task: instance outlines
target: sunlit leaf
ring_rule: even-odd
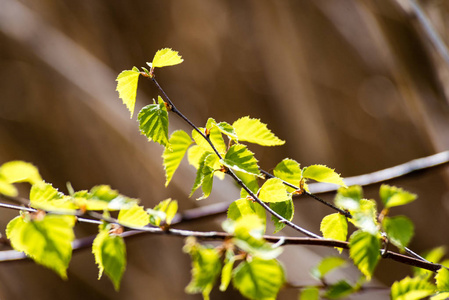
[[[357,185],[353,186],[351,186],[347,188],[342,187],[338,189],[337,194],[335,198],[335,202],[337,206],[341,208],[346,210],[353,211],[358,210],[360,207],[360,202],[363,197],[363,191],[361,187]]]
[[[157,204],[154,208],[155,209],[148,209],[147,211],[150,215],[150,223],[156,226],[160,226],[162,221],[165,221],[166,224],[170,225],[177,212],[178,208],[178,202],[169,198],[169,199],[164,200]]]
[[[48,211],[65,211],[74,210],[78,208],[71,197],[65,196],[56,189],[50,184],[42,182],[40,182],[33,185],[30,191],[30,203],[32,207]]]
[[[138,82],[138,78],[140,74],[137,70],[133,68],[133,70],[129,70],[123,71],[119,74],[116,80],[118,82],[116,90],[119,92],[119,96],[130,112],[131,118],[132,118],[135,107],[136,97]]]
[[[361,231],[355,231],[351,236],[349,240],[350,251],[350,257],[353,259],[354,263],[365,276],[369,281],[373,273],[380,257],[380,243],[379,238],[367,232]]]
[[[293,185],[298,187],[300,186],[300,182],[302,178],[302,171],[301,171],[299,163],[294,160],[290,159],[285,159],[279,163],[275,168],[273,171],[274,176],[275,176]],[[288,188],[289,193],[294,191],[294,189],[290,187],[288,187]]]
[[[192,279],[186,288],[186,292],[191,294],[202,293],[204,299],[209,299],[209,295],[222,269],[222,264],[217,250],[205,247],[197,244],[197,245],[190,247],[184,247],[184,251],[191,255],[192,263],[192,271],[191,269]]]
[[[99,233],[93,242],[92,247],[92,251],[95,257],[95,260],[99,268],[99,280],[102,276],[103,272],[110,278],[116,290],[118,291],[120,287],[120,282],[126,267],[126,247],[123,239],[121,236],[109,233],[110,226],[100,226],[100,231]]]
[[[266,220],[266,213],[264,208],[259,204],[245,198],[237,200],[230,204],[227,213],[228,218],[235,221],[242,217],[254,214],[261,220],[265,226]]]
[[[214,127],[217,127],[220,132],[226,135],[231,139],[235,141],[237,141],[237,136],[234,129],[230,124],[226,122],[222,122],[218,123],[212,118],[209,118],[206,125],[206,128],[209,130]]]
[[[159,67],[159,68],[163,67],[176,65],[182,63],[183,61],[182,57],[178,54],[178,52],[173,50],[169,48],[163,48],[165,49],[158,50],[155,55],[150,66],[151,67],[156,68],[154,67]]]
[[[230,282],[232,278],[232,270],[234,265],[235,259],[233,255],[232,257],[227,260],[224,265],[222,269],[221,276],[221,281],[220,288],[219,286],[220,291],[226,291],[227,287],[228,287]]]
[[[4,179],[4,178],[0,176],[0,194],[4,194],[5,195],[14,197],[18,195],[18,192],[16,188],[13,184],[8,183],[8,181]]]
[[[172,133],[170,137],[169,142],[171,149],[165,148],[162,156],[163,158],[163,164],[166,174],[166,181],[165,186],[167,186],[171,180],[175,172],[179,166],[188,148],[192,143],[190,136],[186,132],[179,130]]]
[[[403,250],[405,246],[407,247],[414,233],[414,226],[412,221],[408,218],[404,216],[398,216],[394,217],[384,217],[382,225],[391,243],[392,243],[399,248]]]
[[[246,173],[247,172],[234,171],[235,174],[244,184],[247,187],[256,195],[259,189],[259,185],[257,179],[258,177],[254,175]],[[250,194],[243,188],[242,188],[240,193],[240,197],[243,198],[248,196]]]
[[[348,224],[347,220],[345,216],[339,213],[336,213],[325,216],[323,219],[320,226],[320,229],[323,234],[323,237],[327,239],[333,239],[335,240],[346,241],[347,237],[348,229]],[[342,248],[336,248],[341,254]]]
[[[311,274],[316,278],[320,280],[320,279],[324,278],[324,276],[335,269],[346,265],[347,264],[346,260],[340,257],[332,256],[325,258],[321,260],[319,264],[311,270]]]
[[[292,221],[294,214],[294,205],[292,199],[289,200],[281,202],[272,202],[269,204],[271,209],[272,209],[281,216],[289,221]],[[282,222],[276,217],[272,215],[270,219],[274,222],[275,228],[274,233],[276,233],[283,229],[286,225],[284,222]]]
[[[422,256],[424,259],[430,262],[435,263],[439,263],[446,253],[446,249],[444,246],[440,246],[433,249],[432,249],[423,255]],[[415,267],[414,266],[413,271],[415,277],[419,277],[418,276],[423,278],[433,276],[434,273],[430,271],[420,268]]]
[[[383,203],[386,208],[390,208],[396,206],[404,205],[413,201],[416,200],[417,196],[416,194],[413,194],[402,189],[384,184],[380,187],[380,197]]]
[[[23,252],[37,263],[53,270],[64,279],[67,279],[67,270],[72,254],[72,242],[74,239],[73,227],[75,223],[75,217],[71,216],[28,214],[27,213],[22,216],[18,216],[9,222],[6,229],[6,234],[13,248],[18,251]]]
[[[283,184],[281,179],[276,178],[273,178],[269,179],[264,183],[260,189],[259,193],[259,197],[262,201],[267,202],[282,202],[291,200],[291,196],[292,195],[287,192],[287,187]]]
[[[210,195],[212,188],[213,183],[214,169],[210,166],[213,166],[218,159],[215,154],[209,154],[209,152],[205,152],[203,156],[202,161],[199,166],[197,172],[196,178],[189,197],[191,197],[196,190],[201,186],[203,193],[203,195],[196,200],[201,200],[206,198]]]
[[[138,115],[139,127],[141,133],[145,135],[150,141],[152,140],[166,147],[170,148],[168,137],[168,113],[164,102],[160,96],[158,96],[158,104],[153,100],[154,103],[146,106],[140,111]]]
[[[264,146],[275,146],[282,145],[286,142],[277,137],[268,129],[266,124],[262,123],[259,119],[253,119],[248,116],[239,119],[232,124],[239,141],[246,141],[251,143],[255,143]]]
[[[0,166],[0,176],[9,183],[24,182],[28,182],[34,184],[42,181],[42,179],[37,168],[30,163],[25,162],[21,161],[10,161]]]
[[[312,165],[308,167],[304,167],[302,175],[305,178],[312,179],[316,181],[321,182],[331,183],[339,185],[343,187],[347,187],[346,186],[343,180],[338,173],[337,173],[332,169],[326,166],[322,165]]]
[[[396,281],[392,286],[390,295],[392,300],[415,300],[422,299],[433,294],[435,291],[435,286],[419,277],[414,278],[406,277],[400,281]]]
[[[437,275],[435,277],[437,287],[439,291],[449,292],[449,270],[443,267],[437,271]]]
[[[353,218],[349,219],[355,226],[364,231],[368,232],[373,235],[378,234],[379,230],[377,220],[377,215],[376,202],[373,200],[361,199],[359,203],[360,207],[356,210],[350,210]]]
[[[220,154],[224,154],[226,151],[226,145],[223,138],[222,134],[219,129],[215,126],[212,126],[209,132],[209,138],[216,149]],[[192,130],[192,137],[197,145],[201,147],[204,151],[215,152],[209,143],[198,131],[194,130]],[[204,133],[205,132],[204,128],[201,127],[198,129]]]
[[[234,170],[249,173],[247,174],[258,175],[260,174],[258,165],[257,164],[257,160],[252,152],[248,150],[246,146],[241,144],[237,144],[230,147],[225,156],[220,162],[227,167]]]
[[[285,275],[282,267],[276,259],[266,260],[255,258],[252,261],[240,263],[237,268],[234,269],[232,281],[235,288],[237,288],[243,296],[252,299],[275,299],[280,289],[285,281]]]
[[[149,216],[147,212],[145,211],[143,206],[139,206],[136,204],[131,207],[127,209],[123,209],[119,211],[118,219],[119,223],[126,226],[141,227],[145,226],[150,223],[149,222]]]

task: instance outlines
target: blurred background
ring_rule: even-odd
[[[0,0],[0,163],[17,159],[35,163],[45,180],[67,193],[66,183],[70,182],[76,191],[107,183],[127,196],[139,198],[146,208],[170,197],[179,201],[181,210],[237,199],[239,191],[228,178],[215,184],[210,198],[200,202],[188,197],[195,170],[184,161],[169,187],[165,188],[160,145],[147,142],[115,91],[115,79],[120,71],[145,65],[159,48],[170,47],[180,52],[185,61],[181,65],[156,71],[158,80],[181,111],[200,127],[210,117],[230,123],[244,115],[259,118],[287,144],[277,148],[251,146],[263,169],[270,170],[285,157],[293,158],[304,166],[320,163],[334,168],[345,177],[367,173],[449,149],[449,67],[433,46],[406,0],[330,1],[281,0],[277,1],[236,0],[148,1],[109,1]],[[115,292],[107,277],[97,281],[97,268],[89,248],[74,253],[68,272],[69,281],[63,281],[50,271],[29,261],[0,264],[0,299],[201,299],[200,295],[186,295],[183,290],[190,280],[190,258],[182,252],[183,240],[176,237],[142,235],[127,242],[128,264],[119,292]],[[407,214],[415,224],[415,235],[410,248],[418,252],[449,243],[449,185],[447,169],[441,168],[388,182],[420,195],[414,203],[394,210],[391,214]],[[302,286],[315,283],[307,271],[319,261],[321,255],[336,254],[334,249],[288,246],[282,257],[290,284]],[[333,211],[310,198],[297,199],[294,222],[318,234],[321,218]],[[427,0],[419,3],[444,41],[449,42],[449,1]],[[388,285],[410,273],[410,268],[391,261],[382,261],[375,275],[374,286]],[[158,91],[150,82],[140,79],[136,111],[158,96]],[[182,229],[219,230],[224,216],[179,225]],[[17,215],[16,211],[0,210],[0,230],[3,235],[8,221]],[[231,287],[225,294],[214,290],[211,299],[242,299]],[[383,299],[389,291],[357,294],[356,299]],[[79,225],[77,237],[95,234],[95,226]],[[298,290],[287,287],[278,299],[297,299]],[[358,275],[355,270],[348,268],[336,275],[355,281]],[[172,114],[170,131],[181,128],[191,130]],[[365,196],[377,199],[379,184],[365,188]],[[332,202],[332,193],[324,198]],[[285,229],[284,234],[298,234]],[[21,196],[28,197],[25,187]]]

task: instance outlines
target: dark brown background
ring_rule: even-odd
[[[140,198],[147,208],[168,197],[178,199],[182,210],[221,201],[233,201],[239,192],[229,180],[215,185],[211,198],[199,203],[187,197],[194,179],[194,171],[185,163],[169,187],[165,189],[160,146],[146,142],[115,91],[115,77],[122,70],[145,65],[159,48],[168,47],[178,50],[186,61],[182,65],[157,71],[158,79],[179,108],[196,124],[203,125],[208,117],[231,122],[244,115],[260,118],[281,138],[287,140],[286,146],[274,148],[251,147],[264,169],[272,168],[285,157],[293,158],[303,165],[322,163],[332,167],[346,177],[374,171],[449,148],[448,67],[431,44],[407,6],[402,7],[395,1],[248,1],[166,1],[110,1],[0,0],[0,163],[16,159],[29,161],[38,166],[44,178],[65,193],[67,180],[77,189],[87,189],[98,184],[108,184],[127,195]],[[128,264],[120,292],[116,293],[107,278],[97,281],[97,271],[92,254],[87,249],[74,254],[69,269],[69,280],[64,282],[49,270],[27,261],[0,265],[0,299],[201,299],[199,295],[185,295],[184,288],[190,279],[188,256],[182,253],[183,240],[174,237],[142,236],[127,242]],[[419,194],[419,200],[393,213],[408,215],[416,225],[416,235],[410,247],[418,252],[448,243],[449,201],[447,173],[444,168],[391,182]],[[302,285],[314,283],[306,271],[319,260],[318,254],[335,254],[335,250],[288,246],[283,257],[291,284]],[[298,200],[295,222],[318,233],[320,219],[332,211],[308,199]],[[424,1],[423,6],[443,40],[449,40],[448,2]],[[377,272],[375,285],[387,284],[408,274],[410,269],[393,262],[382,262]],[[150,82],[140,81],[137,108],[147,104],[159,93]],[[221,218],[183,225],[183,227],[204,230],[218,229]],[[1,232],[17,212],[0,210]],[[241,298],[231,287],[228,293],[213,292],[213,299]],[[281,293],[280,299],[297,299],[297,290],[289,289]],[[93,234],[96,229],[85,225],[79,229],[78,236]],[[364,300],[388,296],[384,293],[363,293]],[[366,188],[366,197],[377,197],[378,186]],[[188,128],[171,115],[171,128]],[[342,275],[356,280],[356,273],[350,270]]]

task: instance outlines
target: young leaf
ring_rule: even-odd
[[[197,169],[198,169],[201,163],[204,159],[203,156],[207,152],[208,154],[212,154],[214,152],[206,151],[203,148],[198,145],[194,145],[190,147],[187,152],[187,156],[189,164],[193,166]]]
[[[373,273],[380,257],[379,250],[380,252],[380,243],[378,238],[367,232],[361,231],[360,230],[353,233],[350,238],[349,242],[350,250],[350,257],[353,259],[354,263],[365,276],[369,281]]]
[[[336,299],[344,297],[346,297],[354,292],[354,287],[351,286],[347,281],[343,280],[340,281],[330,286],[329,287],[325,295],[327,299]]]
[[[255,214],[262,222],[265,228],[266,220],[266,213],[264,208],[259,204],[245,198],[237,200],[230,204],[227,213],[228,218],[232,220],[236,221],[242,217]]]
[[[127,226],[137,227],[141,227],[145,226],[150,223],[149,222],[149,217],[148,213],[143,209],[145,208],[136,204],[134,205],[128,209],[124,209],[120,210],[118,217],[118,220],[120,224]]]
[[[437,275],[435,277],[436,283],[438,290],[438,291],[445,292],[449,292],[449,270],[444,267],[442,267],[437,271]]]
[[[18,192],[16,188],[13,184],[11,184],[1,176],[0,177],[0,194],[5,194],[3,195],[14,197],[18,195]]]
[[[260,189],[259,193],[259,197],[262,201],[267,202],[282,202],[291,200],[291,196],[287,191],[287,187],[283,184],[281,179],[276,178],[270,178],[264,183]]]
[[[171,180],[175,172],[179,166],[187,150],[192,143],[190,136],[185,132],[181,130],[173,132],[169,140],[169,143],[171,147],[171,152],[170,149],[165,148],[162,156],[163,158],[163,165],[166,172],[166,181],[165,186],[167,186]]]
[[[331,239],[343,241],[346,241],[348,230],[348,223],[345,216],[339,213],[336,213],[325,216],[323,219],[320,226],[320,229],[323,234],[323,237],[327,239]],[[336,248],[341,254],[342,248]]]
[[[0,175],[3,179],[9,183],[22,182],[28,182],[32,184],[42,182],[42,179],[39,173],[37,168],[32,164],[21,161],[11,161],[4,164],[0,167]]]
[[[209,152],[205,152],[202,159],[202,162],[198,168],[196,178],[189,197],[191,197],[196,190],[201,186],[203,191],[203,196],[196,200],[201,200],[207,198],[210,194],[212,189],[213,181],[214,169],[210,166],[215,164],[217,157],[214,153],[209,154]]]
[[[162,67],[171,66],[179,64],[183,62],[183,60],[176,50],[175,51],[169,48],[163,48],[165,49],[158,50],[155,55],[151,64],[147,63],[148,64],[153,68],[157,67],[161,68]]]
[[[53,270],[64,279],[67,279],[67,270],[72,254],[72,242],[74,239],[73,227],[75,223],[75,216],[66,216],[52,215],[24,214],[26,215],[16,217],[8,223],[6,230],[6,234],[13,248],[18,251],[23,252],[37,263]]]
[[[158,103],[157,105],[153,99],[154,104],[148,105],[143,108],[139,113],[138,118],[139,124],[139,128],[142,134],[144,134],[150,141],[153,140],[158,143],[165,147],[170,147],[168,139],[168,113],[164,102],[160,96],[158,96]]]
[[[343,180],[338,173],[337,173],[332,169],[326,166],[322,165],[312,165],[303,169],[302,176],[305,178],[312,179],[319,182],[323,182],[336,184],[341,186],[346,187],[346,186]]]
[[[197,244],[191,247],[184,247],[184,251],[190,254],[192,261],[192,279],[186,288],[186,292],[191,294],[202,293],[204,299],[209,299],[209,295],[220,273],[222,266],[218,252],[214,249],[204,247]]]
[[[285,159],[279,163],[275,168],[273,171],[274,176],[275,176],[285,181],[298,187],[299,187],[301,179],[302,179],[302,174],[299,163],[294,160],[290,159]],[[288,188],[289,193],[294,191],[294,189],[290,187],[288,187]]]
[[[359,209],[351,211],[353,218],[349,219],[355,226],[364,231],[368,232],[373,235],[377,235],[379,232],[377,220],[377,214],[376,203],[374,200],[362,199],[359,203]]]
[[[231,139],[235,141],[237,141],[237,136],[234,129],[229,123],[225,122],[216,123],[216,122],[213,118],[209,118],[207,122],[206,127],[207,130],[211,130],[213,127],[217,127],[218,130],[222,133],[226,135]]]
[[[223,138],[222,134],[218,128],[216,127],[211,127],[210,131],[209,132],[209,137],[212,143],[220,154],[224,154],[226,151],[226,145]],[[197,145],[201,147],[204,150],[210,152],[214,152],[214,151],[211,146],[196,130],[192,130],[192,137]],[[199,130],[203,132],[204,132],[204,128],[200,127]]]
[[[272,209],[283,217],[289,221],[292,221],[294,214],[294,205],[292,199],[282,202],[273,202],[269,204],[271,209]],[[276,233],[283,229],[286,225],[285,223],[280,221],[279,219],[274,216],[271,216],[271,220],[274,222],[275,228],[274,233]]]
[[[246,173],[247,172],[234,171],[235,174],[254,194],[258,194],[257,193],[259,189],[259,185],[257,180],[257,176]],[[247,197],[249,195],[247,191],[243,188],[242,188],[240,193],[240,197],[243,198]]]
[[[264,146],[275,146],[282,145],[286,142],[277,137],[268,129],[266,124],[262,123],[259,119],[253,119],[248,116],[241,118],[234,122],[232,126],[234,129],[239,141],[246,141],[251,143],[255,143]]]
[[[241,144],[237,144],[230,147],[225,156],[220,162],[227,167],[234,170],[239,171],[258,176],[260,174],[258,165],[257,164],[257,160],[252,152],[248,150],[246,146]]]
[[[303,289],[302,288],[299,298],[299,300],[318,300],[320,299],[319,294],[319,289],[316,287],[307,287]]]
[[[432,249],[423,255],[421,256],[428,261],[435,263],[439,263],[446,253],[446,250],[444,246],[440,246],[433,249]],[[414,267],[413,269],[413,273],[415,277],[428,278],[434,274],[433,272],[420,268]]]
[[[317,279],[320,280],[324,278],[324,276],[335,269],[346,265],[347,264],[346,260],[340,257],[332,256],[322,259],[321,261],[318,265],[311,270],[311,275]]]
[[[71,197],[66,197],[56,189],[51,186],[53,185],[43,182],[41,182],[33,185],[30,191],[30,203],[32,207],[44,210],[51,211],[61,211],[77,209],[76,205]]]
[[[408,245],[414,233],[414,226],[412,221],[408,218],[404,216],[398,216],[396,217],[384,217],[382,225],[391,243],[392,243],[396,246],[402,250]]]
[[[140,73],[137,68],[133,68],[133,70],[129,70],[123,71],[119,74],[116,80],[118,82],[116,90],[119,92],[119,96],[130,112],[131,118],[132,118],[135,106],[137,89],[138,83],[138,78]]]
[[[114,234],[109,234],[110,227],[100,225],[101,230],[93,242],[92,247],[92,251],[95,257],[95,260],[99,268],[99,274],[98,279],[102,278],[103,270],[113,283],[115,289],[118,291],[120,287],[120,282],[126,267],[126,247],[122,237]]]
[[[178,208],[178,202],[169,198],[169,199],[164,200],[162,201],[153,208],[155,209],[149,210],[148,208],[147,212],[149,212],[150,216],[150,223],[156,226],[160,226],[162,221],[165,221],[166,224],[170,225],[177,212]]]
[[[232,280],[234,287],[238,289],[243,296],[252,299],[275,299],[285,280],[284,270],[277,260],[273,259],[269,260],[263,260],[255,257],[252,261],[240,263],[238,267],[234,271]]]
[[[417,196],[416,194],[413,194],[406,191],[400,188],[383,184],[380,188],[380,197],[385,207],[386,208],[390,208],[396,206],[404,205],[413,201],[416,200]]]
[[[359,210],[360,206],[360,202],[363,197],[363,191],[361,187],[357,185],[353,186],[351,186],[347,188],[342,187],[338,189],[337,194],[335,198],[335,202],[338,207],[351,211]]]
[[[435,290],[435,286],[419,277],[414,278],[406,277],[400,281],[396,281],[392,286],[390,295],[392,300],[415,300],[422,299],[433,294]]]
[[[233,255],[231,258],[226,261],[222,269],[221,276],[221,283],[219,288],[222,292],[226,291],[227,287],[228,287],[230,282],[232,278],[232,271],[235,260],[235,258]]]

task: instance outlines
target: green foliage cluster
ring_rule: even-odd
[[[283,249],[282,243],[270,244],[264,236],[267,230],[267,210],[271,215],[275,233],[290,225],[294,215],[293,196],[309,192],[307,184],[310,180],[335,184],[341,186],[335,197],[335,205],[340,211],[323,217],[320,228],[324,239],[347,242],[352,263],[360,270],[360,278],[355,284],[344,279],[331,284],[325,278],[330,272],[349,265],[344,258],[337,256],[325,257],[310,273],[319,283],[301,289],[299,299],[308,300],[317,299],[321,296],[332,299],[345,297],[360,290],[365,282],[371,280],[377,265],[389,244],[403,252],[410,242],[414,232],[413,222],[405,216],[390,216],[390,211],[395,207],[415,201],[416,195],[390,185],[382,185],[378,194],[383,208],[379,213],[375,199],[364,199],[361,186],[347,187],[338,173],[323,164],[304,167],[289,157],[276,164],[271,177],[261,170],[253,152],[248,149],[247,142],[265,146],[279,146],[285,143],[258,119],[245,116],[230,124],[209,118],[203,128],[192,125],[192,132],[177,130],[168,135],[169,112],[174,112],[184,118],[163,92],[164,98],[159,95],[153,103],[142,108],[138,114],[139,129],[144,136],[164,147],[162,157],[167,187],[184,157],[197,171],[191,191],[191,197],[201,187],[202,195],[197,199],[205,199],[211,195],[215,177],[223,179],[226,174],[231,175],[241,186],[241,196],[228,207],[227,219],[221,226],[230,236],[217,246],[205,245],[193,237],[187,238],[184,250],[192,259],[192,280],[186,288],[186,293],[201,293],[206,300],[215,286],[224,291],[231,285],[248,299],[274,299],[287,280],[284,268],[278,258]],[[69,186],[69,195],[65,195],[43,180],[33,165],[18,160],[0,166],[0,193],[12,197],[18,194],[14,182],[29,182],[31,186],[29,198],[32,211],[23,211],[7,225],[6,234],[13,248],[24,253],[36,262],[53,270],[65,280],[72,253],[73,231],[77,218],[95,211],[102,212],[92,251],[99,269],[99,279],[104,274],[108,275],[117,291],[126,266],[126,248],[122,233],[128,229],[142,230],[149,227],[169,228],[178,208],[177,201],[169,199],[162,201],[151,210],[138,205],[138,200],[127,197],[105,185],[97,186],[89,190],[75,191]],[[391,289],[391,299],[419,299],[430,296],[434,299],[446,299],[449,295],[449,271],[443,267],[436,273],[416,268],[413,277],[407,277],[394,283]],[[167,48],[157,52],[148,68],[133,68],[120,73],[117,78],[117,90],[132,117],[135,109],[136,95],[139,77],[155,80],[154,68],[176,65],[184,61],[177,52]],[[437,249],[427,254],[426,258],[437,263],[442,257],[442,249]]]

